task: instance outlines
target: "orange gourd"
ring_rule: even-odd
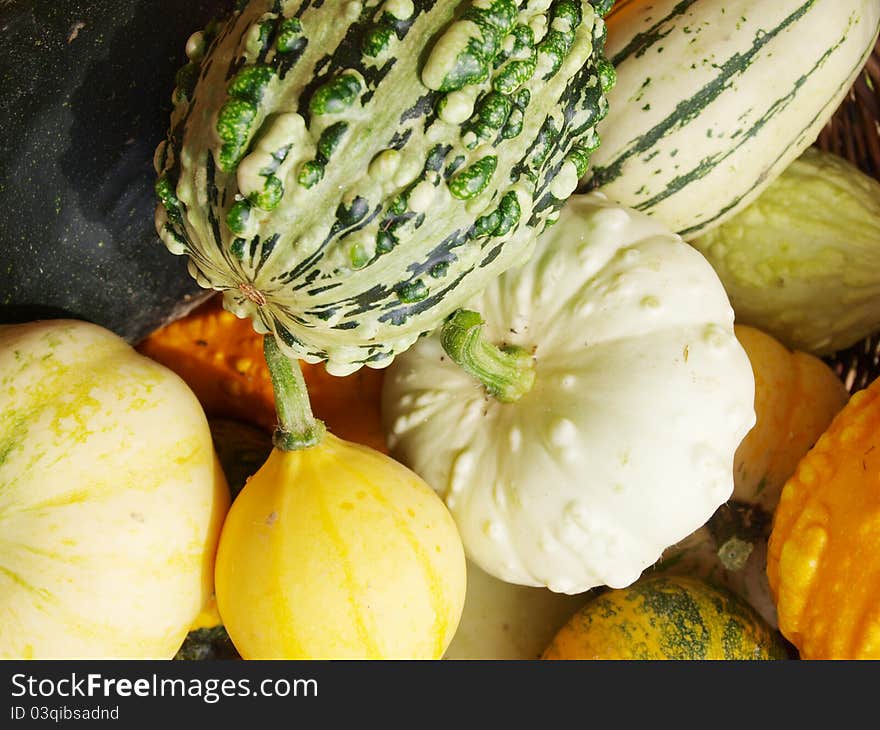
[[[809,353],[789,350],[768,334],[751,327],[737,324],[735,328],[736,336],[748,354],[755,378],[755,397],[756,423],[737,449],[734,461],[734,499],[745,504],[758,506],[770,515],[774,511],[783,485],[792,474],[800,460],[813,445],[847,401],[849,395],[842,382],[826,363]]]
[[[880,659],[880,379],[854,395],[814,446],[800,462],[794,475],[785,484],[776,513],[769,543],[767,574],[777,605],[780,631],[797,647],[803,659]]]
[[[137,347],[140,352],[174,370],[194,391],[208,416],[239,419],[271,430],[277,424],[271,379],[263,357],[263,336],[255,332],[249,320],[240,319],[223,309],[220,298],[214,297],[187,316],[156,331]],[[323,366],[301,363],[315,416],[323,421],[329,430],[341,438],[363,444],[387,453],[387,448],[380,424],[379,403],[383,372],[364,367],[348,377],[331,376]]]

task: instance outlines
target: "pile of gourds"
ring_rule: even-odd
[[[808,148],[864,65],[880,31],[880,8],[874,0],[763,3],[737,0],[721,20],[712,2],[566,0],[344,3],[250,0],[191,36],[176,84],[171,127],[156,153],[156,231],[201,285],[224,293],[133,347],[105,328],[69,319],[0,325],[0,526],[0,656],[209,656],[216,648],[246,658],[537,658],[736,659],[880,657],[880,494],[876,487],[880,381],[852,396],[821,357],[880,328],[874,305],[877,183],[841,161]],[[807,294],[814,281],[824,286],[824,319]]]

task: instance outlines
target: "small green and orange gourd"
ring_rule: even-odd
[[[779,638],[750,606],[730,591],[693,578],[657,576],[641,580],[627,588],[608,591],[591,600],[561,628],[545,651],[542,658],[549,660],[752,660],[787,659],[787,653]]]

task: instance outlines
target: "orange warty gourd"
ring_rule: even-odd
[[[258,425],[268,430],[273,429],[277,421],[272,384],[263,354],[263,336],[255,331],[249,320],[239,318],[222,308],[222,299],[214,297],[183,318],[158,330],[139,345],[139,351],[176,372],[194,391],[208,416],[234,418]],[[341,438],[363,444],[387,454],[387,448],[380,424],[379,407],[383,371],[365,368],[345,377],[331,376],[322,364],[314,365],[300,362],[315,416],[323,421],[329,430]]]
[[[786,482],[776,511],[769,544],[767,573],[777,604],[780,631],[797,647],[803,659],[880,659],[880,379],[855,394],[800,463],[794,475]]]

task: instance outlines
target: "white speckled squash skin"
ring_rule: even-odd
[[[383,416],[392,454],[416,471],[444,497],[459,526],[469,558],[492,575],[507,581],[575,594],[600,585],[626,587],[669,546],[695,531],[732,494],[734,450],[754,423],[754,381],[749,360],[733,334],[733,312],[717,276],[700,254],[648,216],[611,205],[602,195],[571,197],[556,225],[540,238],[534,257],[522,267],[509,271],[468,304],[485,318],[487,340],[516,345],[535,351],[535,385],[520,401],[502,404],[490,398],[478,383],[449,360],[436,337],[422,339],[389,367],[383,391]]]
[[[0,658],[171,658],[184,640],[189,626],[213,591],[213,560],[220,526],[229,504],[228,489],[214,452],[207,420],[196,397],[176,374],[138,353],[112,332],[84,322],[58,320],[0,327],[0,536]]]

